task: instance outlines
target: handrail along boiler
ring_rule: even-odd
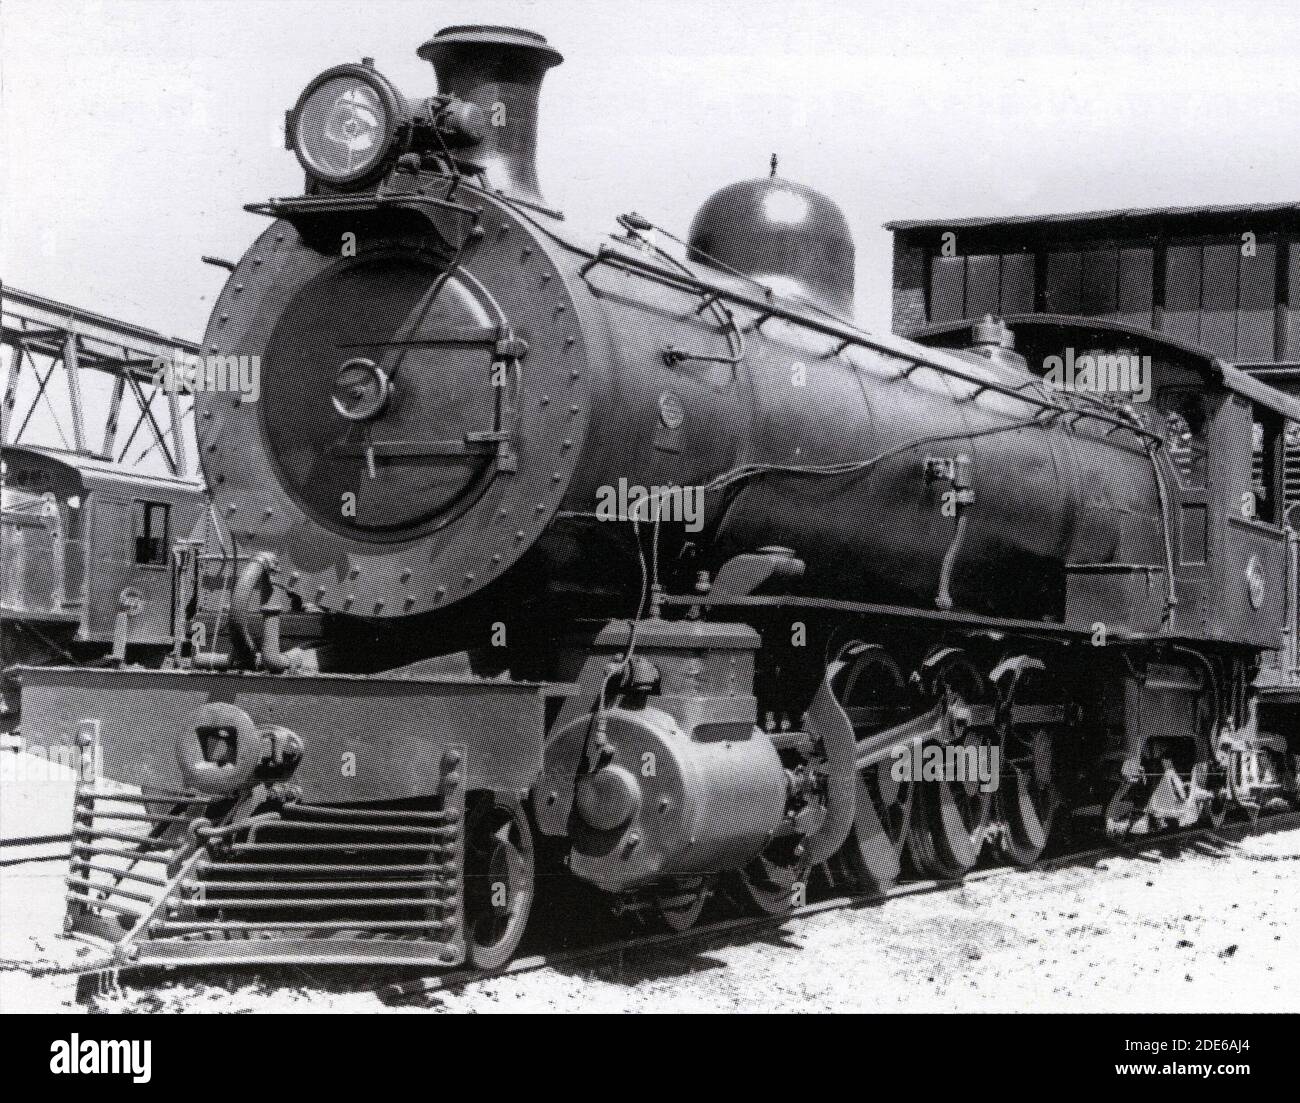
[[[1068,820],[1129,834],[1294,799],[1291,748],[1258,739],[1247,689],[1262,652],[1280,645],[1282,545],[1268,524],[1228,516],[1250,471],[1224,450],[1222,476],[1187,488],[1159,412],[1052,391],[1002,339],[952,350],[866,333],[850,321],[853,248],[843,216],[824,196],[775,174],[731,187],[703,207],[679,257],[647,218],[629,213],[603,242],[576,230],[543,199],[534,164],[539,86],[561,56],[537,34],[495,27],[449,27],[423,45],[441,90],[427,99],[404,98],[367,62],[333,68],[311,82],[286,119],[289,142],[308,172],[304,194],[250,207],[273,221],[233,269],[203,341],[214,354],[261,357],[262,399],[200,394],[197,425],[206,481],[237,553],[230,647],[197,651],[168,671],[30,671],[23,684],[32,730],[100,747],[113,788],[82,787],[68,926],[136,962],[357,961],[503,964],[524,935],[537,885],[582,884],[617,909],[676,930],[694,923],[712,894],[773,914],[797,904],[813,875],[864,889],[886,885],[905,868],[958,878],[986,854],[1031,865]],[[901,776],[896,763],[924,749],[999,764],[991,786],[958,775]],[[1158,364],[1229,411],[1243,384],[1167,348]],[[318,610],[319,635],[284,648],[280,616]],[[1188,520],[1194,504],[1210,536],[1202,546]],[[1293,418],[1293,402],[1258,399]]]

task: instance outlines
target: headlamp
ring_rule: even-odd
[[[410,117],[404,100],[388,81],[367,64],[347,64],[324,71],[308,84],[287,117],[287,142],[309,175],[334,186],[347,187],[367,182],[400,153],[410,135]]]

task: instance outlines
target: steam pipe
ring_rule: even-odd
[[[286,673],[292,664],[280,649],[280,608],[272,600],[273,589],[271,575],[277,564],[275,556],[268,552],[263,552],[251,559],[241,570],[233,591],[231,601],[231,618],[232,638],[240,665],[254,666],[259,650],[248,624],[248,604],[255,591],[260,591],[263,598],[259,611],[262,617],[263,625],[260,653],[263,666],[272,673]]]

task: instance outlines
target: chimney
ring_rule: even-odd
[[[484,140],[470,151],[471,158],[485,168],[490,186],[514,197],[544,205],[537,180],[535,162],[539,90],[546,71],[564,60],[542,35],[515,28],[476,25],[445,27],[419,49],[418,55],[434,65],[440,93],[453,93],[461,99],[479,105],[486,121]]]

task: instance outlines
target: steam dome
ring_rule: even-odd
[[[693,221],[689,235],[690,257],[695,262],[725,270],[732,269],[756,280],[784,296],[807,301],[845,317],[853,315],[854,246],[847,222],[838,205],[813,188],[776,176],[775,157],[770,177],[733,183],[719,190],[704,203]]]

